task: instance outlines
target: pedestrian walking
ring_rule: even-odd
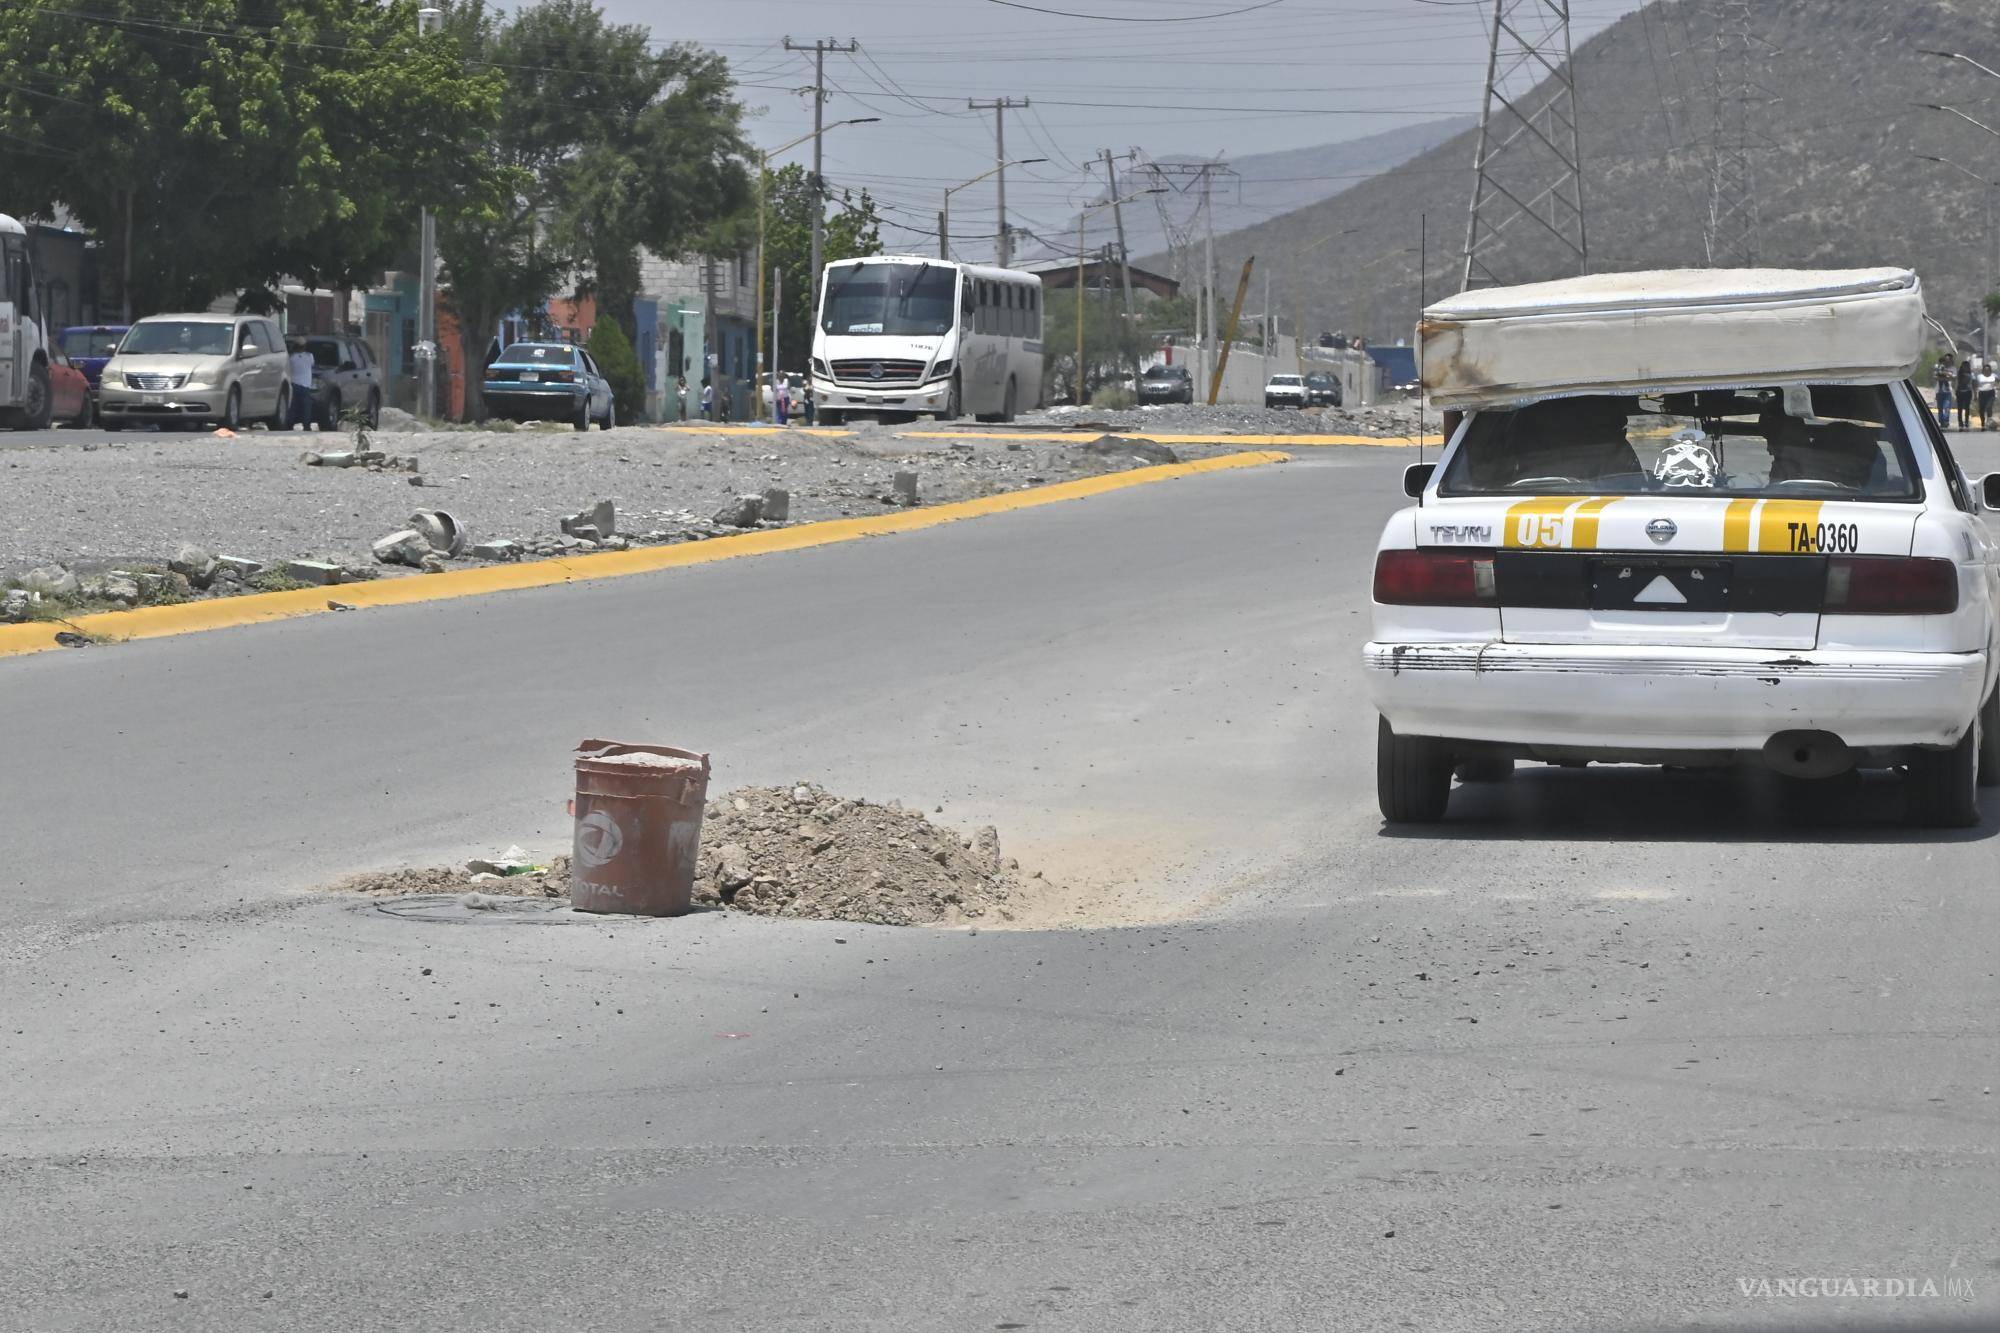
[[[790,409],[790,391],[787,377],[778,375],[774,389],[774,415],[776,424],[781,426],[786,425]]]
[[[1956,379],[1956,360],[1953,354],[1947,350],[1940,358],[1936,365],[1934,374],[1937,417],[1942,428],[1946,429],[1950,427]]]
[[[1991,430],[1996,391],[2000,386],[2000,376],[1996,376],[1993,362],[1983,358],[1975,377],[1975,384],[1981,431]]]
[[[685,421],[689,419],[689,408],[690,402],[689,387],[683,374],[677,377],[676,389],[678,409],[678,420]]]
[[[704,420],[713,420],[715,397],[712,383],[709,379],[704,379],[701,390],[700,399],[701,413]]]
[[[314,358],[302,338],[289,339],[288,374],[290,385],[290,417],[287,428],[295,426],[302,430],[316,427],[316,408],[313,381]]]
[[[802,391],[804,423],[809,427],[815,424],[816,416],[816,406],[813,388],[808,383]]]
[[[1974,391],[1975,357],[1969,354],[1957,366],[1955,377],[1954,394],[1957,416],[1957,429],[1962,431],[1968,428]]]

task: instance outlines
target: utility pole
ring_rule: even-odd
[[[786,51],[812,51],[815,59],[815,78],[812,92],[814,104],[813,161],[810,185],[813,197],[810,260],[810,307],[816,317],[822,268],[823,224],[825,190],[822,170],[823,112],[827,99],[825,90],[824,57],[829,52],[852,54],[859,50],[858,42],[850,38],[845,44],[832,40],[816,40],[811,46],[795,43],[787,35],[782,43]]]
[[[436,372],[438,356],[436,310],[437,289],[436,276],[437,265],[435,219],[427,205],[421,210],[419,251],[420,287],[416,357],[418,376],[418,416],[427,421],[434,417],[436,409]],[[419,38],[438,32],[442,22],[442,10],[427,4],[417,12]],[[127,234],[129,247],[130,226],[128,220]]]
[[[995,113],[998,234],[997,265],[1003,268],[1008,267],[1011,257],[1011,243],[1006,211],[1005,168],[1007,162],[1004,135],[1004,114],[1006,110],[1024,108],[1030,106],[1030,99],[1002,97],[986,100],[968,99],[968,108],[974,111],[992,109]]]
[[[1122,215],[1122,200],[1119,196],[1113,153],[1107,148],[1102,150],[1101,157],[1107,176],[1107,188],[1113,200],[1112,208],[1119,259],[1123,297],[1123,310],[1128,338],[1134,321],[1134,309],[1128,249]],[[1143,354],[1135,348],[1132,365],[1135,383],[1140,372],[1139,362]],[[1136,147],[1126,157],[1135,159],[1138,155]]]
[[[1212,209],[1212,177],[1205,171],[1202,176],[1202,208],[1205,229],[1202,285],[1206,295],[1206,318],[1205,339],[1208,349],[1208,362],[1215,384],[1219,385],[1220,364],[1217,359],[1220,349],[1216,341],[1216,300],[1213,244],[1214,240]],[[1211,390],[1210,405],[1214,403],[1214,390]]]
[[[1588,262],[1568,0],[1493,0],[1488,65],[1474,168],[1475,182],[1468,219],[1461,289],[1587,272]],[[1525,218],[1555,242],[1555,260],[1508,264],[1499,256],[1509,238],[1505,233]]]

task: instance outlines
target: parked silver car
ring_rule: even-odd
[[[289,341],[302,347],[312,355],[315,396],[315,418],[323,428],[338,428],[343,412],[358,412],[366,426],[377,427],[385,394],[384,374],[364,338],[343,334],[294,335]]]
[[[102,373],[99,389],[99,423],[109,431],[140,423],[218,424],[236,430],[252,419],[263,419],[276,428],[284,426],[291,400],[283,338],[275,322],[265,316],[203,313],[150,316],[137,321],[126,333]]]

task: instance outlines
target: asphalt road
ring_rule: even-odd
[[[1818,817],[1787,821],[1762,785],[1637,771],[1540,771],[1455,801],[1451,824],[1426,836],[1387,833],[1373,807],[1371,718],[1357,680],[1368,560],[1406,452],[1324,450],[1285,467],[1212,475],[902,536],[594,584],[0,661],[4,724],[0,1059],[0,1329],[1541,1329],[1801,1326],[2000,1318],[2000,1183],[1993,1097],[1998,809],[1968,834],[1906,832],[1892,782],[1860,782]],[[849,793],[945,805],[945,821],[997,823],[1010,850],[1081,878],[1128,879],[1142,907],[1207,902],[1194,919],[1114,930],[952,933],[699,915],[668,922],[418,921],[297,892],[349,869],[563,839],[568,749],[584,736],[657,739],[714,750],[718,785],[809,778]],[[1861,1294],[1866,1279],[1904,1281],[1916,1295]],[[1775,1295],[1802,1277],[1825,1295]]]

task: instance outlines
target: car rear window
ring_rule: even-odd
[[[149,320],[133,325],[118,348],[122,355],[180,355],[229,356],[233,350],[233,323],[227,321],[167,320]]]
[[[305,346],[312,356],[316,367],[331,369],[337,368],[342,360],[342,346],[337,340],[314,338],[305,340]]]
[[[69,329],[61,335],[60,346],[63,353],[70,358],[109,356],[115,351],[123,331],[117,330]]]
[[[500,362],[512,364],[535,364],[542,363],[565,367],[574,366],[574,351],[567,346],[528,344],[511,345],[499,357]]]
[[[1442,495],[1529,494],[1682,494],[1769,498],[1915,500],[1921,493],[1910,447],[1889,386],[1807,386],[1713,389],[1654,396],[1586,395],[1476,413],[1455,450],[1439,488]]]

